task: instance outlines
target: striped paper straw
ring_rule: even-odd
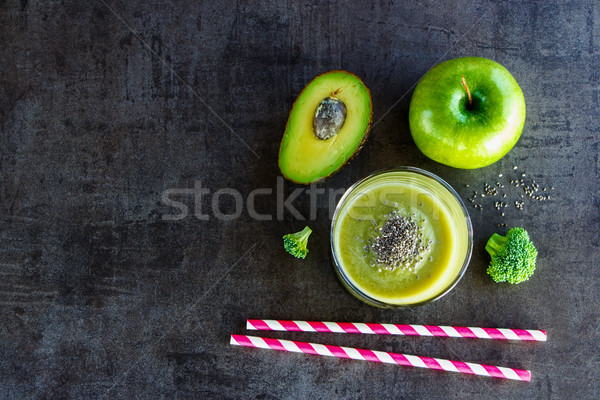
[[[531,377],[530,371],[510,368],[465,362],[395,353],[320,344],[241,335],[231,335],[230,344],[241,346],[311,354],[393,364],[423,368],[440,370],[523,381],[530,381]]]
[[[413,325],[366,323],[328,322],[302,321],[268,320],[248,319],[247,324],[247,330],[297,331],[310,332],[343,333],[382,334],[399,335],[451,337],[529,341],[547,341],[546,331],[540,330],[466,327],[422,325]]]

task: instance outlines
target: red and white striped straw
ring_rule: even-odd
[[[230,344],[241,346],[311,354],[393,364],[446,371],[524,381],[530,381],[531,377],[530,371],[489,365],[410,355],[353,348],[320,344],[241,335],[231,335]]]
[[[466,327],[419,325],[388,324],[368,323],[326,322],[304,321],[269,320],[248,319],[247,324],[247,329],[252,330],[291,331],[336,333],[388,334],[393,335],[452,337],[510,340],[535,341],[547,341],[546,331],[540,330]]]

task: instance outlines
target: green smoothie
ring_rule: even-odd
[[[405,306],[422,304],[437,298],[453,287],[466,268],[471,252],[472,233],[469,219],[463,204],[448,185],[433,175],[419,169],[397,169],[376,174],[360,182],[345,195],[338,206],[332,225],[332,249],[338,273],[346,287],[359,298],[371,304],[386,306]],[[420,249],[412,263],[389,265],[378,262],[381,258],[374,249],[392,216],[412,224],[414,232],[419,234]]]

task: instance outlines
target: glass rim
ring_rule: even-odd
[[[348,188],[337,203],[332,219],[330,230],[330,245],[335,271],[338,276],[344,285],[352,294],[368,304],[384,308],[412,308],[424,305],[435,301],[443,297],[455,287],[465,274],[472,255],[473,245],[473,230],[471,220],[466,206],[454,188],[441,178],[433,173],[417,167],[407,166],[399,166],[397,167],[377,170],[366,176],[360,179]],[[441,185],[450,192],[459,205],[464,215],[467,227],[467,232],[468,246],[463,263],[457,275],[452,282],[436,295],[420,302],[407,304],[401,304],[387,303],[369,296],[352,283],[343,270],[335,248],[335,242],[334,237],[335,227],[340,211],[348,198],[359,185],[378,176],[393,172],[410,172],[425,176],[432,179]]]

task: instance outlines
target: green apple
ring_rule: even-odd
[[[479,57],[463,57],[442,62],[427,72],[416,85],[409,108],[409,125],[412,136],[418,148],[428,157],[443,164],[458,168],[470,169],[484,167],[497,161],[510,151],[519,139],[524,126],[526,111],[524,96],[520,87],[512,75],[501,65],[491,60]]]

